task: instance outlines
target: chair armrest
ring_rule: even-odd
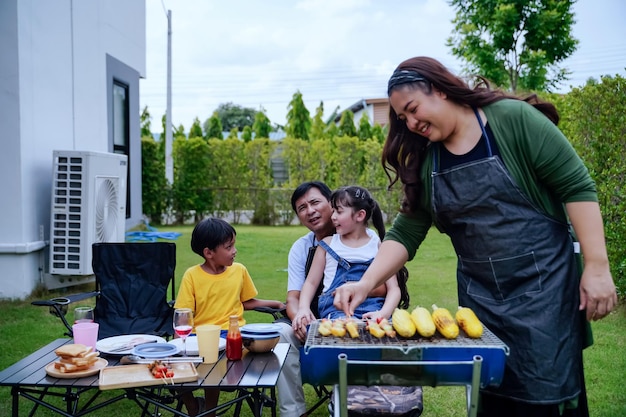
[[[69,304],[91,298],[99,295],[100,291],[91,291],[93,292],[80,293],[69,295],[64,297],[60,297],[47,300],[38,300],[31,302],[32,305],[39,306],[48,306],[50,314],[54,315],[60,318],[68,331],[63,334],[69,337],[73,337],[73,333],[71,325],[68,322],[65,317]]]
[[[283,309],[268,307],[257,307],[252,310],[263,313],[270,314],[273,316],[274,320],[277,320],[282,319],[287,317],[286,310],[284,307]]]

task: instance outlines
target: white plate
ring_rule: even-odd
[[[139,343],[152,341],[154,340],[158,343],[166,343],[165,339],[161,337],[147,334],[135,334],[133,335],[121,335],[107,338],[97,341],[96,348],[99,352],[107,354],[120,355],[126,355],[131,354],[133,347],[124,350],[118,351],[116,349],[121,347],[131,342],[131,341]]]
[[[197,356],[199,353],[198,349],[197,336],[189,336],[186,341],[186,349],[187,355],[192,356]],[[168,343],[172,344],[178,347],[181,354],[183,351],[183,346],[182,339],[178,338],[169,341]],[[223,338],[219,338],[219,351],[224,350],[226,346],[226,340]]]
[[[273,333],[280,332],[281,328],[280,325],[265,323],[253,323],[251,324],[246,324],[241,327],[241,331],[248,333],[255,333],[259,334],[264,333],[264,334],[269,333]]]

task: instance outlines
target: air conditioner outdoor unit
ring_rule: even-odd
[[[98,242],[123,242],[125,238],[127,162],[127,156],[113,153],[102,153],[87,151],[53,151],[53,174],[50,239],[50,274],[67,275],[92,275],[92,244]]]

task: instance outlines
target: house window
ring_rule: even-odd
[[[112,102],[113,106],[112,110],[113,116],[112,121],[113,143],[113,152],[115,153],[127,155],[130,162],[130,145],[129,114],[129,86],[117,80],[114,80],[112,86]],[[130,218],[130,177],[128,174],[126,189],[126,217]]]

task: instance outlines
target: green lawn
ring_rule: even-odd
[[[626,331],[626,310],[623,305],[619,310],[600,322],[593,323],[595,345],[585,351],[586,376],[591,412],[594,417],[626,416],[626,391],[622,386],[626,368]],[[249,270],[262,298],[285,300],[287,273],[287,255],[291,243],[307,231],[302,227],[261,227],[238,225],[237,230],[237,261],[246,265]],[[417,258],[407,265],[410,273],[408,285],[411,296],[411,306],[436,304],[451,309],[456,309],[455,255],[447,237],[433,230],[418,252]],[[0,369],[4,369],[38,348],[63,335],[63,328],[59,320],[48,314],[47,309],[31,306],[29,301],[0,301]],[[465,415],[465,391],[463,387],[425,387],[424,392],[424,417],[446,417]],[[201,258],[191,252],[189,243],[192,226],[184,227],[161,227],[159,231],[178,231],[184,233],[177,241],[177,255],[176,286],[180,284],[181,277],[187,267],[200,262]],[[121,416],[139,415],[137,409],[130,406],[130,402],[124,401],[91,415],[104,417],[116,413]],[[10,392],[8,388],[0,388],[0,416],[10,416]],[[254,312],[246,312],[247,322],[270,322],[271,316]],[[314,403],[314,393],[311,387],[306,385],[307,402]],[[40,293],[32,299],[50,298],[60,293]],[[328,416],[327,411],[323,408],[315,412],[313,416]],[[44,410],[38,410],[37,416],[52,415]],[[69,288],[68,292],[78,292],[78,288]]]

